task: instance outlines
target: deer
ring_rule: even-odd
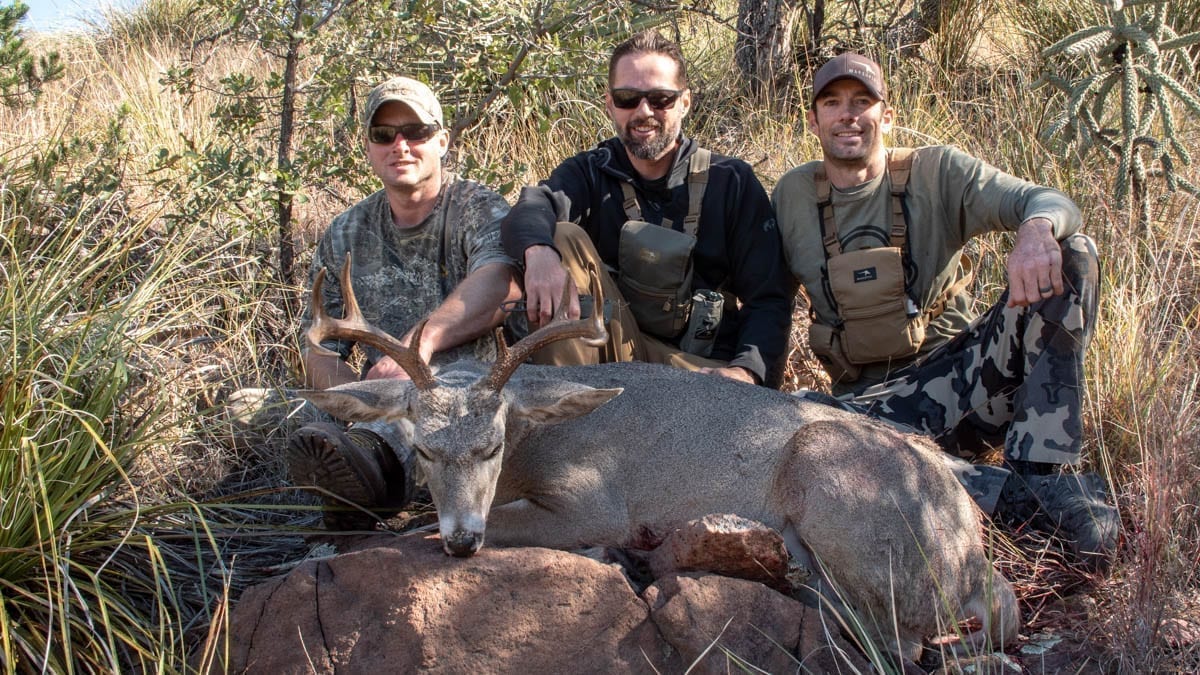
[[[982,627],[968,634],[958,649],[1002,648],[1016,637],[1021,619],[1012,587],[987,558],[977,506],[953,475],[948,458],[931,440],[884,425],[868,417],[759,386],[655,364],[631,362],[580,366],[540,366],[524,363],[534,351],[559,339],[581,339],[596,347],[607,339],[600,296],[590,317],[569,321],[563,309],[553,320],[510,346],[496,328],[497,359],[491,364],[466,359],[433,370],[418,354],[422,321],[407,344],[365,322],[352,293],[349,256],[340,274],[345,306],[343,319],[330,318],[321,306],[322,271],[311,289],[314,318],[306,337],[311,350],[332,337],[369,343],[398,362],[410,379],[362,381],[298,393],[322,410],[348,422],[379,420],[403,426],[409,436],[436,510],[442,548],[450,556],[474,556],[484,544],[576,550],[590,547],[651,548],[676,527],[710,514],[736,514],[779,531],[793,559],[814,572],[813,591],[833,606],[851,609],[890,651],[916,661],[925,638],[963,619],[977,617]]]

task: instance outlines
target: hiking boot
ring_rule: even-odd
[[[368,430],[354,428],[344,431],[336,425],[327,423],[314,423],[302,427],[291,437],[287,451],[287,460],[293,483],[300,485],[315,485],[336,496],[324,495],[323,521],[326,529],[339,531],[372,529],[377,520],[392,517],[407,503],[415,490],[411,471],[407,471],[390,447],[376,434]]]
[[[1092,573],[1106,574],[1114,563],[1120,527],[1120,521],[1116,508],[1107,502],[1107,491],[1101,478],[1095,474],[1054,473],[1037,475],[1018,467],[1006,482],[998,508],[998,514],[1012,519],[1030,522],[1039,529],[1058,537],[1068,544],[1076,560]]]

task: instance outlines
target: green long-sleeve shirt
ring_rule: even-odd
[[[928,146],[915,150],[907,189],[908,237],[911,297],[923,311],[932,305],[960,276],[959,257],[967,239],[986,232],[1018,229],[1022,222],[1034,217],[1045,217],[1052,223],[1054,235],[1059,241],[1081,229],[1082,217],[1076,204],[1063,193],[1019,179],[951,146]],[[807,290],[817,321],[829,325],[837,324],[837,313],[822,282],[825,260],[813,175],[822,163],[814,160],[785,173],[774,189],[773,198],[789,268]],[[889,232],[891,225],[891,182],[887,171],[873,180],[846,190],[833,189],[831,196],[842,248],[847,251],[888,245],[870,231]],[[963,330],[976,314],[967,291],[959,293],[928,329],[917,359]],[[866,365],[855,389],[885,379],[887,373],[907,364],[910,360]]]

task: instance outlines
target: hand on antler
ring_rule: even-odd
[[[526,270],[524,278],[527,318],[530,328],[536,329],[549,323],[558,311],[558,305],[561,301],[564,285],[570,284],[566,317],[570,320],[578,319],[580,315],[577,290],[563,267],[558,252],[547,246],[532,246],[526,250],[525,257]]]
[[[410,379],[408,373],[395,360],[388,356],[382,356],[368,371],[363,379],[395,379],[406,380]],[[433,352],[433,340],[428,339],[428,328],[418,348],[419,357],[427,364],[431,363]],[[402,344],[411,345],[413,334],[417,328],[413,327],[399,340]]]

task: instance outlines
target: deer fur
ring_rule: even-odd
[[[930,440],[903,433],[862,416],[758,386],[653,364],[627,363],[569,367],[490,365],[461,360],[424,379],[363,381],[301,395],[332,415],[350,421],[388,421],[406,428],[436,506],[443,548],[449,555],[473,556],[486,541],[498,545],[574,549],[590,546],[649,548],[676,527],[709,514],[729,513],[755,520],[781,532],[792,556],[817,571],[814,587],[829,600],[838,595],[859,614],[871,638],[914,660],[919,654],[923,637],[946,633],[962,618],[978,616],[984,627],[968,637],[971,645],[1001,647],[1016,637],[1020,618],[1012,587],[988,562],[975,505]],[[496,369],[510,368],[497,385]]]

